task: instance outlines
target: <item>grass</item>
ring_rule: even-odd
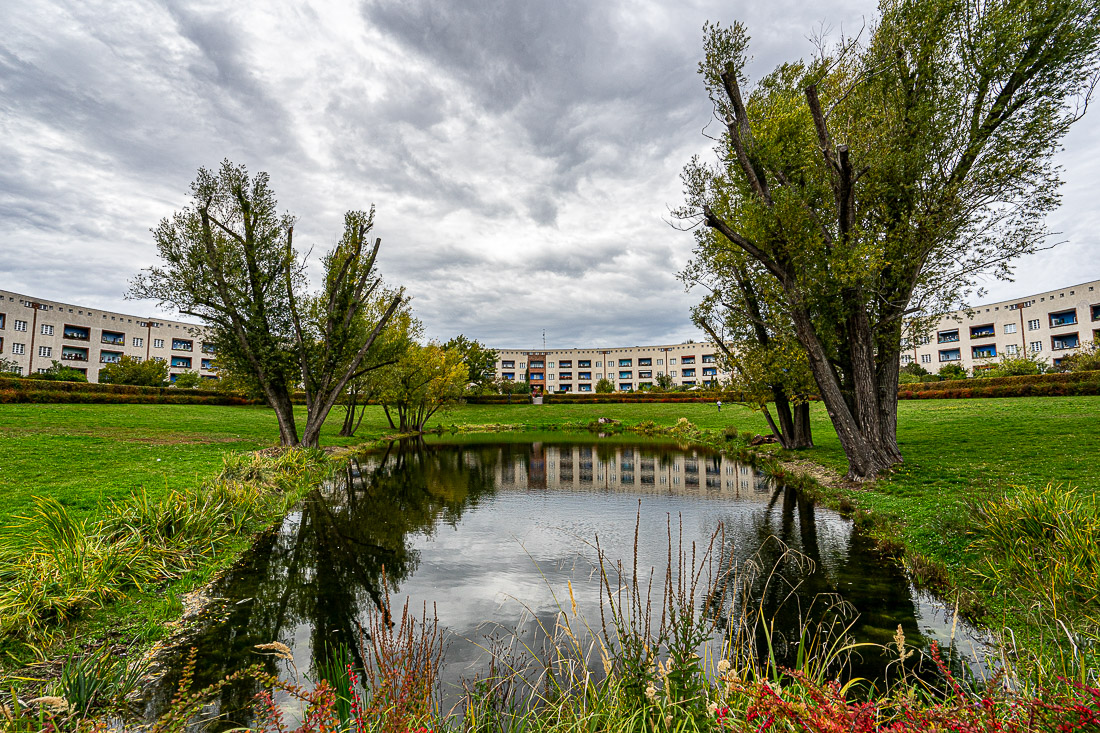
[[[887,540],[906,547],[907,554],[959,584],[980,587],[996,574],[974,544],[979,519],[996,515],[995,502],[1018,495],[1025,486],[1037,492],[1049,484],[1075,486],[1074,504],[1093,512],[1100,503],[1100,397],[1049,397],[1035,398],[905,401],[899,404],[899,442],[907,463],[870,487],[825,492],[860,508],[857,518]],[[95,521],[110,505],[143,493],[153,501],[194,488],[221,471],[225,452],[254,450],[276,444],[278,432],[273,413],[265,408],[171,405],[19,405],[0,405],[0,528],[0,537],[10,544],[29,540],[10,528],[35,509],[35,496],[55,499],[75,523]],[[742,432],[766,433],[763,416],[736,405],[690,404],[653,404],[464,406],[433,418],[430,427],[522,426],[530,432],[586,425],[603,416],[631,425],[648,422],[670,427],[683,417],[702,428],[717,431],[733,426]],[[216,564],[194,568],[167,587],[127,595],[109,612],[88,621],[89,635],[109,633],[122,617],[146,641],[163,633],[163,623],[178,615],[179,593],[203,583],[218,565],[248,544],[243,537],[227,544]],[[844,473],[844,455],[820,403],[812,409],[816,447],[799,455]],[[322,433],[323,446],[350,445],[374,440],[391,432],[380,409],[371,408],[356,438],[339,438],[340,412],[334,412]]]

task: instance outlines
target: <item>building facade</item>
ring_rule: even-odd
[[[946,364],[957,364],[971,373],[993,368],[1003,356],[1031,355],[1055,366],[1066,356],[1100,338],[1100,280],[1010,300],[988,304],[945,315],[928,333],[908,334],[901,355],[902,366],[915,362],[934,374]]]
[[[496,376],[498,380],[528,381],[536,391],[557,392],[594,392],[596,383],[605,378],[611,381],[617,390],[629,391],[655,386],[658,377],[667,374],[677,386],[706,386],[728,380],[729,374],[721,370],[717,348],[710,342],[689,342],[681,344],[609,348],[534,350],[500,349],[496,366]]]
[[[0,358],[15,363],[15,372],[26,375],[44,372],[56,361],[83,372],[90,382],[98,382],[100,368],[127,356],[140,360],[158,359],[168,364],[171,379],[186,371],[196,371],[205,379],[216,379],[213,347],[206,341],[205,328],[188,323],[148,318],[36,298],[0,289]]]

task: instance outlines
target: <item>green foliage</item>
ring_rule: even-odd
[[[1009,495],[979,504],[978,536],[973,547],[983,559],[978,573],[1000,591],[1017,592],[1025,587],[1030,594],[1043,598],[1049,608],[1056,609],[1071,604],[1079,612],[1100,613],[1100,513],[1094,500],[1088,501],[1075,489],[1049,484],[1045,488],[1018,487]]]
[[[966,379],[968,375],[966,369],[960,365],[955,363],[946,363],[938,370],[937,375],[941,380],[949,380]]]
[[[1056,369],[1061,372],[1073,372],[1100,371],[1100,339],[1097,339],[1073,353],[1063,357]]]
[[[922,377],[929,376],[930,372],[918,363],[914,361],[907,364],[901,368],[901,373],[904,374],[917,377]]]
[[[665,372],[660,372],[657,376],[655,381],[656,387],[660,390],[665,391],[672,390],[674,383],[672,377]]]
[[[171,382],[173,386],[179,389],[193,389],[199,387],[203,380],[197,371],[185,371],[176,375],[175,379]]]
[[[28,379],[47,381],[68,382],[87,383],[87,378],[84,373],[55,360],[53,360],[51,366],[43,372],[39,372],[27,376]]]
[[[392,428],[405,432],[422,432],[427,420],[439,410],[459,403],[468,380],[468,371],[460,351],[445,348],[438,344],[430,343],[425,346],[411,344],[395,363],[379,369],[370,376],[371,392],[383,406]],[[397,412],[398,422],[394,422],[391,410]]]
[[[444,349],[453,349],[459,352],[469,372],[469,380],[476,390],[480,390],[493,382],[495,375],[495,367],[498,356],[497,351],[489,348],[475,340],[468,339],[462,334],[443,343]]]
[[[99,374],[99,383],[110,384],[160,387],[168,384],[169,375],[167,363],[163,360],[155,358],[144,360],[127,355],[123,355],[118,362],[108,363],[101,368]]]
[[[0,376],[22,376],[20,371],[17,371],[20,367],[17,361],[1,357],[0,358]]]
[[[1047,363],[1043,357],[1036,353],[1027,352],[1017,355],[1004,354],[992,368],[976,370],[974,376],[984,378],[1037,375],[1042,374],[1047,370]]]
[[[614,384],[608,378],[602,378],[597,381],[595,388],[595,392],[600,393],[610,393],[614,391]]]

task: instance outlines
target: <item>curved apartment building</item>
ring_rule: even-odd
[[[934,373],[946,364],[958,364],[971,373],[992,368],[1004,356],[1035,355],[1054,367],[1066,356],[1100,337],[1100,279],[1014,299],[987,304],[947,314],[928,333],[912,334],[902,344],[901,365],[916,363]]]
[[[657,376],[667,374],[675,385],[702,386],[728,379],[729,374],[721,370],[717,349],[711,342],[686,342],[681,344],[606,348],[531,350],[499,349],[495,377],[502,380],[528,381],[536,391],[563,392],[594,392],[596,383],[605,377],[615,385],[615,389],[629,391],[656,385]]]
[[[55,360],[85,373],[89,382],[98,382],[99,371],[105,364],[119,361],[123,355],[139,359],[158,359],[168,363],[171,380],[184,371],[194,371],[208,379],[216,378],[213,362],[214,354],[212,347],[204,341],[205,328],[194,324],[143,317],[36,298],[0,289],[0,357],[14,363],[16,372],[27,375],[45,371]]]

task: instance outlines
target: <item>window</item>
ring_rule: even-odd
[[[43,335],[52,336],[54,333],[54,329],[53,325],[45,324],[41,324],[41,334]]]
[[[921,362],[924,363],[930,363],[932,359],[931,354],[922,354],[920,357]]]
[[[659,366],[664,364],[663,359],[658,359],[656,363]]]
[[[38,352],[38,357],[52,357],[52,347],[40,346]]]
[[[5,325],[6,314],[0,313],[0,329],[4,329]]]
[[[21,355],[25,354],[25,345],[21,343],[12,343],[12,354],[17,355]]]
[[[1014,356],[1018,354],[1019,352],[1018,346],[1015,344],[1010,344],[1005,346],[1005,351],[1007,355]]]
[[[520,362],[519,367],[519,369],[525,369],[526,367],[526,363],[522,362]]]
[[[1017,325],[1014,323],[1004,324],[1004,330],[1003,328],[1005,334],[1013,334],[1017,332]]]
[[[676,358],[672,357],[674,358],[669,358],[669,365],[675,365],[676,363]]]
[[[550,374],[548,377],[549,380],[553,380],[555,379],[555,375],[554,374]]]
[[[155,339],[154,338],[153,343],[154,348],[164,348],[164,339]]]
[[[543,380],[543,374],[539,373],[538,373],[530,375],[530,379],[533,381],[539,381]]]
[[[20,320],[14,320],[14,330],[16,331],[27,332],[27,322]]]
[[[1100,305],[1091,305],[1091,320],[1096,321],[1100,320]],[[3,314],[0,314],[0,328],[3,328]]]
[[[1034,353],[1042,352],[1042,341],[1034,341],[1029,343],[1029,347],[1030,351]]]
[[[1039,319],[1034,319],[1027,322],[1028,330],[1037,330],[1041,327],[1041,323]]]
[[[903,354],[901,357],[901,363],[906,365],[913,362],[913,357],[908,354]]]
[[[670,377],[676,377],[677,375],[677,371],[675,370],[670,371]]]
[[[144,343],[144,339],[140,337],[134,337],[132,340],[132,345],[135,347],[142,347]]]

